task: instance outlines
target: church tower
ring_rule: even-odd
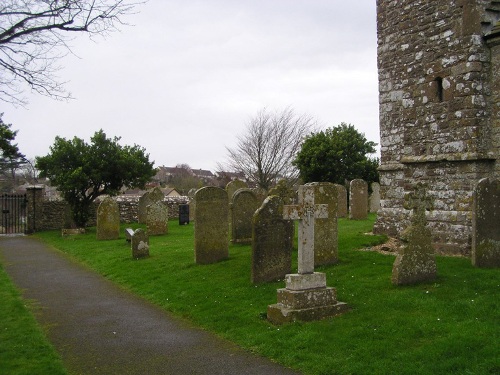
[[[403,208],[404,196],[420,182],[427,184],[429,196],[434,200],[434,206],[427,218],[433,236],[432,241],[437,253],[453,255],[469,255],[471,247],[472,193],[480,178],[491,177],[500,178],[500,1],[472,0],[377,0],[379,100],[381,151],[380,181],[381,185],[381,205],[374,231],[396,236],[409,224],[409,212]]]

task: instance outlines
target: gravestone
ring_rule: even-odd
[[[179,204],[179,225],[185,225],[189,224],[190,220],[190,208],[189,204]]]
[[[253,188],[250,190],[252,190],[256,197],[258,202],[258,206],[260,206],[267,197],[268,195],[272,195],[270,194],[268,194],[265,189],[259,188]]]
[[[293,239],[294,235],[294,225],[293,221],[283,220],[283,202],[281,197],[272,195],[266,198],[261,207],[257,210],[253,216],[252,257],[252,264],[251,279],[252,283],[276,281],[282,279],[291,272]]]
[[[160,202],[164,200],[164,195],[162,191],[157,187],[145,193],[140,197],[138,205],[138,222],[146,225],[147,219],[147,207],[152,204],[160,201]]]
[[[338,197],[338,212],[337,217],[342,218],[346,218],[348,215],[348,207],[347,190],[344,186],[339,184],[335,184],[336,189],[337,187]]]
[[[338,227],[337,223],[338,199],[338,190],[334,184],[327,182],[315,182],[305,184],[314,188],[314,204],[327,204],[328,217],[316,222],[314,227],[315,231],[314,236],[314,262],[315,266],[328,265],[338,263]]]
[[[231,181],[227,184],[225,188],[228,196],[229,202],[232,202],[233,194],[238,190],[244,188],[248,188],[248,185],[243,181],[237,179]]]
[[[316,219],[327,218],[328,214],[328,207],[324,204],[314,205],[314,186],[300,186],[298,194],[299,205],[283,206],[283,218],[287,220],[299,220],[298,253],[298,274],[289,274],[285,276],[286,287],[277,290],[277,303],[268,306],[267,315],[268,320],[275,324],[280,324],[295,321],[310,321],[338,315],[348,310],[348,306],[344,303],[336,301],[336,289],[326,286],[326,274],[314,272],[314,228]]]
[[[369,197],[369,212],[372,213],[377,213],[380,208],[380,184],[374,181],[371,185],[371,189],[372,191]]]
[[[140,228],[135,230],[131,238],[131,242],[132,256],[133,259],[137,259],[147,257],[149,256],[149,237],[147,233],[142,229]]]
[[[97,219],[96,236],[97,240],[113,240],[119,238],[120,226],[120,215],[118,203],[113,199],[107,196],[100,204],[97,211]]]
[[[238,189],[233,195],[232,202],[230,206],[231,212],[231,220],[232,242],[235,243],[250,244],[252,240],[252,219],[255,212],[258,208],[259,204],[256,196],[251,189]]]
[[[474,191],[473,198],[472,237],[472,265],[479,267],[500,267],[500,180],[496,179],[486,178],[480,180]]]
[[[147,206],[151,203],[149,198],[150,192],[146,192],[139,198],[138,207],[138,222],[142,224],[146,224],[147,216]]]
[[[147,207],[147,219],[146,223],[147,227],[147,232],[149,236],[168,234],[168,208],[162,201],[154,202]]]
[[[367,182],[361,179],[355,179],[350,182],[349,203],[350,207],[349,214],[349,218],[355,220],[363,220],[367,218],[368,208],[368,187]]]
[[[426,225],[427,223],[425,214],[426,210],[432,210],[433,207],[431,199],[426,195],[426,187],[418,183],[413,192],[405,195],[404,208],[412,210],[411,222],[409,227],[404,230],[401,236],[403,244],[399,251],[393,266],[392,275],[392,283],[395,285],[408,285],[435,280],[437,276],[437,271],[434,252],[432,245],[432,235],[430,230]]]
[[[228,237],[229,231],[229,208],[227,192],[223,189],[216,187],[205,187],[198,190],[195,195],[195,213],[194,240],[195,262],[198,264],[208,264],[217,262],[228,258],[228,253],[229,241]]]
[[[274,187],[269,190],[269,196],[274,195],[279,196],[282,200],[285,205],[288,205],[293,203],[296,195],[295,192],[288,184],[285,180],[280,180]]]

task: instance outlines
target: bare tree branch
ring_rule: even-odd
[[[247,123],[246,133],[237,137],[237,147],[227,148],[228,156],[227,167],[236,172],[243,172],[250,180],[255,182],[259,187],[268,190],[281,178],[294,179],[298,178],[298,170],[291,164],[299,150],[305,136],[314,130],[315,122],[312,117],[305,115],[297,116],[291,108],[287,108],[281,112],[269,113],[265,108]]]
[[[122,19],[127,15],[133,14],[135,6],[145,2],[139,0],[2,0],[0,6],[0,100],[17,105],[26,105],[26,99],[22,96],[27,86],[31,91],[56,99],[67,99],[72,96],[64,89],[65,82],[59,82],[56,73],[62,68],[56,63],[70,51],[68,43],[72,38],[72,33],[83,33],[106,36],[124,23]]]

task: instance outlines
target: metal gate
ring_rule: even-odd
[[[27,228],[27,201],[26,194],[4,194],[0,196],[1,215],[0,220],[0,234],[12,234],[25,233]]]

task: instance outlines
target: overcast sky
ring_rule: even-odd
[[[156,166],[186,163],[192,167],[215,171],[217,163],[226,160],[226,147],[234,146],[238,135],[243,134],[248,120],[264,107],[274,111],[290,106],[299,114],[307,113],[318,121],[322,130],[344,122],[352,124],[370,140],[379,143],[377,70],[376,63],[376,1],[306,0],[151,0],[137,9],[141,12],[125,19],[135,26],[127,26],[103,40],[91,41],[84,35],[71,42],[76,56],[67,56],[60,62],[65,68],[58,73],[76,100],[59,102],[39,96],[29,96],[28,108],[19,108],[0,102],[0,112],[4,112],[3,120],[19,131],[16,141],[21,151],[30,158],[47,154],[56,136],[71,138],[76,136],[88,140],[101,127],[109,137],[122,136],[121,144],[137,144],[146,148]]]

